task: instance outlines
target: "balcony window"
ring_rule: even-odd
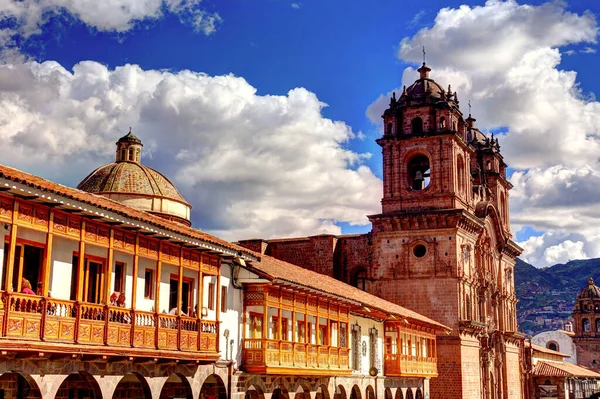
[[[250,313],[248,319],[248,338],[262,338],[263,326],[263,315],[256,313]]]
[[[327,332],[327,326],[325,325],[320,324],[318,334],[319,332],[319,340],[318,344],[321,345],[328,345]]]
[[[329,345],[336,347],[338,346],[338,336],[339,338],[338,331],[338,323],[334,321],[333,320],[330,324],[330,332],[331,338],[330,340],[331,344]]]
[[[213,283],[209,283],[208,288],[208,309],[213,310],[215,309],[215,284]]]
[[[125,264],[122,262],[117,262],[115,263],[114,274],[114,285],[113,290],[114,292],[118,292],[120,293],[125,291]]]
[[[347,334],[348,324],[341,321],[340,325],[340,329],[339,334],[340,332],[340,338],[339,343],[340,341],[340,347],[345,348],[349,347],[348,346]]]
[[[221,313],[226,313],[227,311],[227,286],[222,286],[221,289],[221,303],[220,301],[221,309]]]
[[[147,299],[153,299],[154,295],[154,288],[153,290],[154,282],[154,270],[150,269],[146,269],[145,271],[144,280],[144,298]]]
[[[296,342],[303,343],[305,343],[306,329],[306,322],[304,321],[297,321],[296,330]]]
[[[44,248],[44,244],[35,245],[17,244],[15,248],[15,253],[13,267],[13,271],[12,290],[16,292],[21,292],[22,288],[21,284],[23,279],[27,279],[35,289],[37,285],[43,278],[41,271],[42,267]],[[9,243],[5,243],[4,249],[4,253],[8,254]],[[5,267],[8,257],[8,256],[4,257]]]

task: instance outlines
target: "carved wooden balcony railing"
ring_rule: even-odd
[[[217,356],[218,325],[215,321],[201,320],[184,316],[160,314],[104,305],[69,301],[24,294],[3,292],[0,304],[0,318],[2,325],[0,337],[31,341],[42,341],[50,345],[64,343],[79,344],[93,351],[91,346],[98,346],[103,350],[109,347],[122,348],[133,348],[128,353],[139,356],[151,356],[159,351],[170,351],[187,352],[186,358],[196,357],[200,360],[207,355]],[[177,358],[177,354],[169,356]]]
[[[384,359],[384,375],[389,376],[425,376],[429,377],[433,376],[437,376],[437,359],[433,357],[426,357],[406,355],[396,354],[385,354]]]
[[[296,373],[316,375],[325,374],[350,374],[349,357],[350,349],[321,345],[317,345],[285,341],[265,339],[245,339],[243,353],[243,366],[248,372],[275,373]]]

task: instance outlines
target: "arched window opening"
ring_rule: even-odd
[[[353,282],[352,282],[354,286],[364,291],[366,291],[367,285],[368,275],[367,277],[367,272],[364,268],[360,268],[355,274],[354,277]]]
[[[125,149],[121,149],[121,160],[125,160],[126,158],[126,151]]]
[[[423,132],[423,122],[421,118],[419,117],[417,117],[413,119],[411,123],[412,129],[412,134],[422,134]]]
[[[447,125],[446,122],[445,116],[444,118],[443,115],[440,119],[439,125],[440,129],[441,130],[445,130]]]
[[[392,123],[388,123],[387,125],[386,132],[387,135],[392,135],[393,131],[393,125]]]
[[[415,157],[409,162],[408,167],[408,171],[409,181],[410,187],[414,190],[422,190],[430,185],[430,165],[429,160],[425,155],[420,155]]]
[[[467,294],[466,297],[466,320],[471,320],[472,318],[471,299],[470,295]]]
[[[130,148],[129,151],[128,155],[128,159],[129,161],[133,161],[134,159],[134,152],[133,148]]]
[[[559,351],[559,344],[554,341],[549,341],[547,344],[546,348],[555,351]]]
[[[465,169],[463,157],[460,155],[458,155],[457,160],[457,177],[458,189],[460,193],[465,193],[466,190],[465,185]]]
[[[600,318],[595,320],[596,328],[596,332],[600,332]]]
[[[136,151],[136,161],[139,162],[140,162],[140,152],[141,154],[139,147]]]
[[[584,332],[590,332],[591,328],[589,319],[585,318],[582,321],[582,328]]]

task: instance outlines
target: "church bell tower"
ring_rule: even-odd
[[[375,294],[425,315],[452,328],[450,336],[438,337],[439,376],[431,382],[432,397],[459,398],[520,398],[521,388],[519,350],[523,338],[517,331],[513,270],[516,258],[521,250],[512,240],[509,221],[508,194],[511,186],[506,176],[506,168],[497,139],[488,136],[475,127],[475,120],[470,114],[465,118],[460,110],[458,97],[449,84],[445,89],[430,77],[431,68],[424,62],[418,70],[419,78],[397,98],[395,92],[383,116],[383,136],[376,142],[382,147],[383,163],[383,184],[382,213],[371,216],[373,259],[370,272],[372,290]]]

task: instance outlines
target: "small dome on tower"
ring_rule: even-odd
[[[429,78],[429,72],[432,70],[425,63],[417,70],[420,74],[420,78],[417,80],[410,86],[406,90],[406,96],[410,98],[415,98],[432,97],[440,99],[444,99],[443,98],[444,89],[437,83],[433,79]]]
[[[116,143],[116,161],[98,168],[81,181],[77,187],[80,190],[104,196],[141,210],[155,214],[166,219],[178,222],[189,226],[191,206],[182,196],[168,178],[157,171],[141,164],[141,150],[143,146],[142,141],[132,133],[131,128],[129,133],[119,139]]]
[[[579,293],[577,297],[577,300],[586,299],[600,299],[600,287],[596,286],[594,282],[593,278],[590,277],[588,281],[588,285],[582,289]]]

